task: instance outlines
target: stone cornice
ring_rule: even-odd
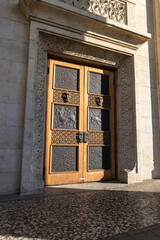
[[[86,11],[67,4],[62,2],[58,0],[20,0],[20,6],[23,11],[28,19],[34,19],[34,21],[43,22],[45,21],[46,24],[53,25],[60,29],[64,29],[73,33],[78,33],[81,37],[92,36],[92,38],[107,42],[111,42],[117,45],[123,46],[124,48],[128,48],[134,50],[138,49],[140,46],[151,38],[151,35],[148,33],[142,33],[138,32],[133,28],[128,25],[123,24],[91,13]]]

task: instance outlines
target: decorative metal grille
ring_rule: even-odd
[[[79,90],[79,69],[74,69],[66,67],[56,65],[55,70],[55,88],[60,88],[64,89],[77,90],[75,91]]]
[[[97,147],[93,146],[95,147],[89,147],[89,168],[90,170],[101,169],[110,169],[110,148],[108,147]]]
[[[97,73],[89,72],[89,92],[92,93],[98,94],[109,95],[109,76]]]
[[[69,104],[71,103],[73,105],[80,105],[80,94],[79,92],[75,92],[67,90],[68,91],[64,90],[60,90],[54,89],[53,92],[53,102],[60,103],[64,103],[63,97],[63,93],[68,93],[70,94],[70,98],[68,102]]]
[[[117,0],[80,0],[82,1],[76,0],[59,0],[61,1],[79,8],[82,9],[86,10],[94,14],[99,15],[106,18],[109,18],[118,22],[125,23],[126,23],[126,5],[123,1]]]
[[[97,107],[97,105],[96,101],[97,95],[89,94],[88,97],[88,104],[91,108],[91,106],[94,107],[94,106]],[[102,102],[102,106],[99,107],[110,108],[111,106],[111,101],[110,96],[102,96],[103,101]]]
[[[78,157],[78,148],[73,146],[52,146],[53,150],[52,151],[52,172],[77,171],[78,169],[77,159]]]
[[[91,144],[106,145],[111,145],[111,133],[109,132],[89,132],[89,142],[87,143]]]
[[[73,144],[78,144],[78,131],[66,131],[54,130],[53,132],[52,130],[51,144],[71,144],[75,145]]]

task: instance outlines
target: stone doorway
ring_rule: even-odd
[[[135,95],[134,91],[135,87],[134,82],[134,74],[133,67],[134,55],[127,55],[106,50],[96,47],[91,46],[71,40],[56,36],[43,32],[39,32],[38,39],[36,65],[32,66],[35,72],[31,81],[34,87],[33,93],[28,91],[27,99],[28,97],[32,100],[29,106],[27,102],[28,112],[26,116],[26,135],[30,134],[29,143],[26,137],[24,144],[22,173],[21,186],[21,193],[25,194],[27,192],[33,193],[38,192],[42,192],[44,188],[44,183],[45,141],[46,110],[47,90],[46,91],[47,84],[47,78],[48,58],[69,59],[87,66],[100,66],[104,69],[111,69],[115,72],[116,103],[117,109],[116,116],[116,145],[115,149],[117,162],[117,179],[124,182],[128,182],[128,175],[132,170],[132,175],[136,174],[136,154],[135,117],[135,101],[134,99]],[[31,145],[31,155],[25,153],[25,148]],[[30,119],[30,114],[33,113],[32,119]],[[28,162],[26,169],[25,162]],[[29,129],[28,126],[32,126]]]

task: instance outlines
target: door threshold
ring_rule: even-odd
[[[62,185],[46,186],[44,191],[46,196],[57,195],[64,195],[68,194],[85,192],[94,191],[112,190],[116,189],[120,187],[125,187],[126,185],[125,183],[121,183],[115,180],[111,180],[113,181],[94,182],[81,183],[69,184]]]

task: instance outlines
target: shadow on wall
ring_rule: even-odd
[[[151,32],[152,37],[150,41],[148,42],[150,71],[150,83],[151,89],[150,87],[151,93],[151,97],[152,117],[152,121],[153,141],[153,154],[154,168],[152,172],[152,178],[160,178],[160,143],[159,124],[158,104],[157,84],[156,67],[156,60],[155,51],[156,51],[155,47],[154,28],[154,24],[153,1],[151,0],[146,0],[147,16],[147,29],[150,34]]]

